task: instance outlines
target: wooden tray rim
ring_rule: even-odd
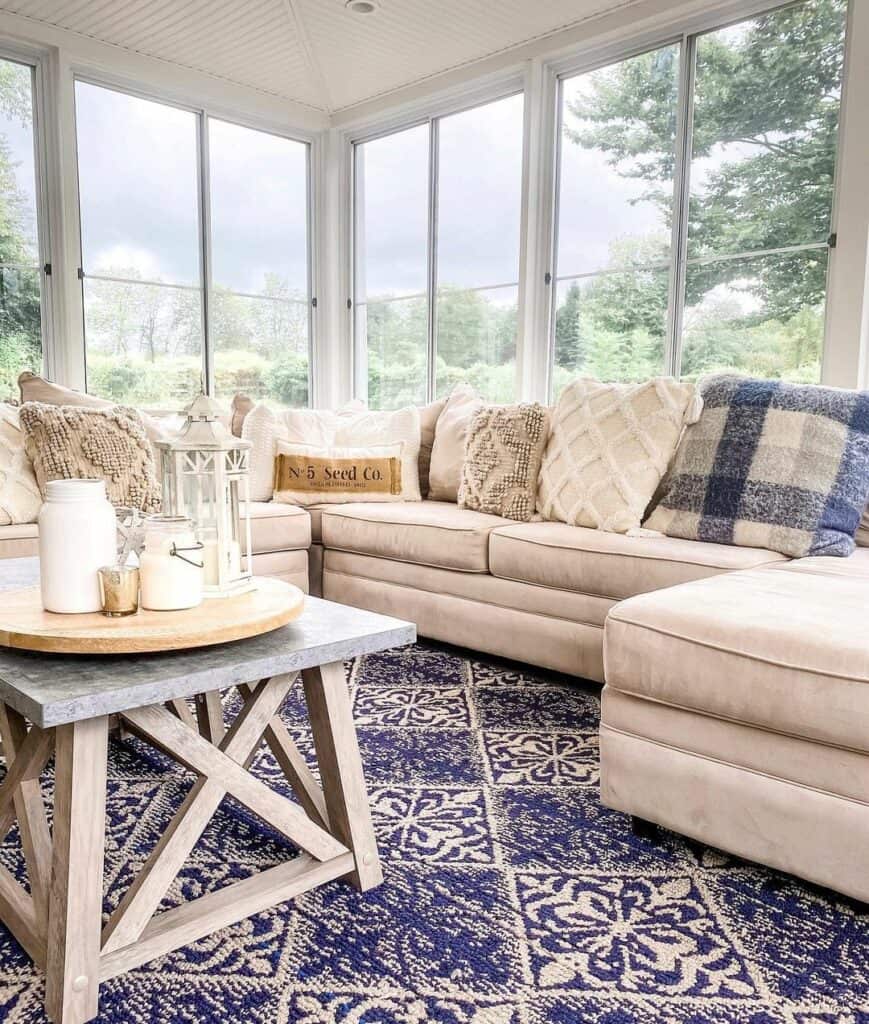
[[[208,597],[196,608],[172,611],[141,611],[135,615],[113,618],[97,613],[69,614],[48,612],[41,608],[39,585],[0,592],[0,648],[55,654],[113,655],[168,652],[216,645],[261,635],[279,628],[298,618],[304,610],[306,593],[294,584],[268,577],[254,577],[255,590],[228,597]],[[270,595],[275,599],[271,602],[264,601],[261,614],[238,618],[245,602]],[[84,619],[93,623],[91,635],[82,631]],[[174,628],[177,632],[148,632],[159,626]],[[23,600],[32,602],[35,598],[36,608],[20,608]],[[28,627],[25,616],[28,611],[33,614],[33,624]],[[10,607],[12,602],[18,602],[17,611]],[[142,616],[148,616],[144,626]]]

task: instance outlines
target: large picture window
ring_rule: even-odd
[[[444,395],[459,381],[469,381],[493,401],[511,401],[515,393],[523,127],[523,96],[515,95],[355,145],[355,329],[358,366],[357,387],[374,407],[387,408]]]
[[[805,0],[729,27],[686,38],[683,42],[562,80],[560,90],[561,120],[553,339],[553,393],[578,371],[612,379],[635,379],[665,370],[691,378],[708,371],[727,370],[812,382],[820,380],[828,251],[833,195],[847,0]]]
[[[239,391],[280,404],[304,405],[308,402],[310,315],[308,240],[308,145],[83,81],[75,83],[87,389],[97,395],[142,406],[179,407],[205,385],[224,399]]]
[[[41,311],[45,261],[41,256],[37,214],[38,208],[35,140],[34,135],[34,69],[28,65],[0,58],[0,387],[3,397],[17,395],[16,379],[22,370],[40,371],[43,366],[43,328]]]

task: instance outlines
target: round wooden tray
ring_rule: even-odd
[[[283,626],[300,615],[304,606],[305,595],[300,588],[273,578],[254,578],[255,589],[237,596],[206,599],[199,607],[180,611],[150,611],[141,609],[135,615],[113,618],[98,613],[62,614],[47,612],[42,607],[39,587],[0,593],[0,646],[49,653],[104,654],[149,653],[208,646],[258,635]]]

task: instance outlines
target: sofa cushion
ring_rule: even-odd
[[[553,522],[542,522],[501,527],[493,531],[490,538],[489,563],[493,575],[559,589],[576,591],[617,600],[700,578],[785,560],[784,556],[760,549],[735,547],[656,536],[629,536]]]
[[[454,503],[425,501],[419,502],[332,506],[321,511],[321,528],[323,545],[327,549],[350,551],[407,562],[473,572],[488,572],[488,544],[491,531],[507,522],[504,518],[458,508]]]
[[[56,406],[72,406],[99,409],[110,409],[117,403],[59,385],[29,371],[24,371],[19,376],[18,381],[21,403],[36,402]],[[163,416],[150,414],[142,410],[138,410],[143,422],[148,439],[152,442],[161,440],[178,429],[183,421],[176,413]]]
[[[420,407],[420,447],[418,459],[418,467],[421,497],[425,498],[429,496],[429,472],[437,422],[440,415],[447,403],[447,398],[445,397]]]
[[[297,506],[268,502],[250,502],[252,552],[255,554],[307,549],[311,542],[311,527],[310,518],[305,510]]]
[[[869,596],[869,575],[807,568],[798,564],[780,568],[765,567],[698,581],[624,601],[611,610],[605,626],[606,684],[623,692],[726,719],[839,746],[869,751],[869,658],[866,645],[865,610]]]
[[[467,384],[459,384],[453,389],[437,419],[435,428],[429,468],[429,497],[434,500],[456,502],[461,481],[461,474],[468,434],[473,420],[479,410],[483,408],[484,403],[473,387]]]
[[[262,502],[250,502],[252,551],[255,555],[279,552],[307,550],[311,542],[311,522],[306,510],[299,507]],[[38,528],[36,523],[13,526],[0,526],[0,559],[15,557],[34,556],[38,554]]]
[[[38,555],[38,527],[35,522],[27,524],[16,524],[0,526],[0,560],[9,558],[30,557]]]
[[[0,525],[35,523],[42,501],[32,464],[25,450],[25,436],[19,420],[19,408],[8,403],[0,403]]]

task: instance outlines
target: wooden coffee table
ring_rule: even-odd
[[[345,659],[415,642],[414,624],[309,597],[301,618],[264,636],[192,651],[126,656],[60,656],[0,649],[0,734],[8,770],[0,788],[0,842],[17,820],[32,893],[28,894],[0,864],[0,918],[46,975],[46,1013],[58,1024],[81,1024],[97,1015],[100,982],[331,880],[343,877],[362,891],[380,884],[382,876],[343,665]],[[198,775],[196,782],[107,923],[102,920],[108,720],[116,714],[131,731],[163,750]],[[171,884],[225,796],[229,794],[301,848],[297,858],[167,911],[155,913]],[[300,672],[322,782],[319,786],[279,715],[280,706]],[[248,770],[262,742],[266,741],[300,803],[274,792]],[[0,562],[0,587],[32,585],[38,575],[35,558]],[[38,777],[55,754],[54,825],[50,831]],[[232,688],[240,692],[243,707],[226,731],[219,693]],[[195,715],[185,698],[195,697]]]

